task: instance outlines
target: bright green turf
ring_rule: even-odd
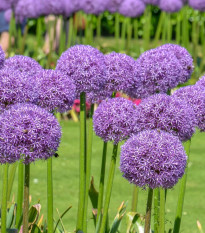
[[[64,224],[68,232],[73,232],[76,224],[78,189],[78,175],[79,133],[79,124],[71,122],[62,122],[63,136],[59,151],[60,158],[53,158],[54,201],[55,219],[57,216],[56,207],[62,213],[68,206],[72,205],[72,208],[63,219]],[[192,140],[191,151],[191,157],[189,166],[187,187],[181,232],[188,233],[193,233],[198,232],[196,222],[198,219],[205,228],[205,184],[204,180],[205,174],[205,134],[197,133]],[[31,166],[31,186],[32,204],[38,203],[39,199],[42,206],[42,213],[46,216],[46,162],[41,162],[39,161]],[[122,201],[128,201],[128,210],[130,209],[132,192],[132,187],[123,177],[122,179],[119,169],[119,155],[118,160],[111,201],[110,216],[113,220],[118,207]],[[96,187],[98,188],[99,176],[102,150],[103,142],[98,138],[94,136],[93,150],[92,169],[91,173],[95,178]],[[177,199],[177,186],[168,192],[166,211],[166,229],[168,230],[173,223]],[[139,202],[139,211],[144,214],[145,206],[146,191],[140,191]],[[88,233],[94,232],[92,219],[88,221],[89,228]],[[109,168],[110,157],[112,148],[112,145],[109,145],[109,152],[107,160],[107,168]],[[16,191],[17,185],[16,180],[13,191],[16,201]],[[122,225],[122,233],[125,233],[125,229]],[[89,211],[91,217],[91,205]],[[125,225],[125,220],[122,224]]]

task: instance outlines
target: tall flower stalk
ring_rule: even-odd
[[[148,193],[147,204],[146,211],[145,220],[145,224],[144,233],[148,233],[150,232],[151,218],[152,201],[153,195],[153,189],[149,188]]]
[[[30,181],[30,164],[28,163],[29,164],[25,164],[25,169],[24,186],[24,194],[23,211],[23,233],[28,233],[29,231],[29,201],[29,189],[30,183],[29,185]]]
[[[52,168],[52,158],[49,158],[47,161],[47,212],[48,218],[47,216],[48,224],[48,233],[53,233],[53,185]]]
[[[7,199],[8,183],[8,163],[6,163],[2,166],[4,167],[3,172],[3,182],[2,193],[2,197],[1,214],[1,231],[2,233],[6,233],[6,229],[7,213]]]

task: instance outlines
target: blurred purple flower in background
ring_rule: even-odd
[[[0,69],[2,69],[4,65],[5,59],[5,54],[0,45]]]
[[[170,13],[177,12],[183,7],[183,3],[182,0],[160,0],[159,4],[159,8],[162,10]]]
[[[118,12],[119,8],[123,1],[124,0],[110,0],[107,7],[107,10],[112,13],[117,12]]]
[[[143,0],[143,1],[145,4],[158,5],[160,0]]]
[[[35,105],[31,104],[18,104],[11,106],[11,108],[0,115],[0,163],[13,163],[21,159],[27,164],[31,162],[35,161],[39,159],[47,159],[55,154],[57,150],[60,143],[61,133],[61,128],[56,118],[52,114],[41,108]]]
[[[158,130],[146,130],[136,135],[134,135],[130,138],[127,141],[121,148],[120,169],[124,176],[129,182],[134,184],[140,187],[148,187],[153,189],[158,187],[167,188],[172,188],[178,181],[178,179],[182,177],[184,173],[186,165],[187,157],[182,144],[178,138],[166,132]]]
[[[109,4],[110,0],[94,0],[96,1],[90,0],[82,0],[80,1],[81,7],[81,8],[84,12],[88,14],[92,14],[99,15],[99,14],[104,12],[107,8],[108,4]]]
[[[188,3],[193,9],[201,11],[205,11],[205,1],[203,0],[188,0]]]
[[[146,7],[143,1],[139,0],[124,0],[120,6],[119,9],[119,13],[127,17],[137,17],[143,14],[145,10],[145,6]]]

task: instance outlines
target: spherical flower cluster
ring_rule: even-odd
[[[114,52],[111,53],[106,55],[105,56],[105,62],[107,70],[107,78],[106,82],[105,87],[104,89],[110,91],[122,91],[126,93],[128,89],[132,88],[134,84],[134,80],[133,80],[135,65],[135,60],[131,57],[125,54],[118,53]]]
[[[59,124],[56,118],[52,114],[41,108],[35,105],[31,104],[15,104],[11,108],[0,115],[0,163],[11,163],[15,162],[21,158],[25,164],[35,161],[39,159],[47,159],[55,154],[60,142],[61,134],[61,129]]]
[[[5,59],[5,54],[0,45],[0,68],[1,70],[4,65]]]
[[[203,11],[205,11],[205,1],[203,0],[189,0],[188,2],[191,7],[196,10]]]
[[[175,96],[175,97],[187,102],[190,105],[194,112],[197,123],[196,124],[199,129],[204,132],[205,130],[205,91],[198,85],[194,85],[192,86],[188,86],[180,88],[172,94]]]
[[[119,9],[119,13],[127,17],[137,17],[143,14],[145,10],[145,3],[141,0],[124,0],[120,6]]]
[[[18,70],[11,70],[7,68],[4,68],[0,70],[0,103],[1,101],[0,109],[0,113],[6,109],[8,105],[11,105],[17,103],[24,103],[28,102],[37,104],[38,96],[38,90],[37,85],[35,79],[34,80],[32,76],[30,76],[25,72],[22,73]]]
[[[176,57],[178,60],[181,66],[181,71],[178,76],[178,84],[181,84],[186,82],[190,79],[193,72],[194,67],[193,64],[193,59],[191,55],[185,48],[175,44],[164,44],[159,48],[167,50],[169,52],[173,52]]]
[[[195,131],[196,122],[195,115],[192,109],[186,102],[182,101],[177,98],[172,97],[165,94],[156,94],[146,99],[142,100],[137,109],[137,117],[136,121],[135,132],[139,132],[146,129],[160,129],[168,132],[174,135],[179,137],[181,141],[186,141],[190,139]]]
[[[93,117],[94,129],[96,135],[100,137],[106,142],[110,141],[114,141],[114,145],[121,141],[126,139],[133,133],[133,129],[135,124],[136,106],[133,102],[124,98],[120,97],[116,98],[114,98],[105,100],[101,102],[101,103],[95,112]]]
[[[106,10],[108,4],[110,0],[94,0],[96,1],[90,0],[81,0],[81,8],[85,13],[89,14],[93,14],[98,15]]]
[[[118,12],[118,10],[123,1],[124,0],[110,0],[107,6],[107,10],[111,12],[111,13]]]
[[[197,86],[201,88],[203,90],[205,90],[205,76],[201,77],[196,83],[195,86]]]
[[[43,69],[38,62],[31,58],[26,56],[19,55],[15,55],[15,56],[9,58],[5,60],[5,68],[7,68],[11,70],[12,71],[22,73],[25,75],[23,76],[30,76],[34,77],[37,73],[43,70]]]
[[[130,138],[127,141],[121,148],[120,168],[123,175],[129,182],[134,184],[140,187],[148,187],[153,189],[159,187],[166,188],[172,188],[184,174],[186,165],[187,157],[182,144],[178,138],[166,132],[158,130],[145,130],[136,135],[134,135]]]
[[[67,74],[74,82],[76,86],[76,91],[78,95],[82,92],[88,93],[94,91],[99,91],[103,86],[105,82],[106,68],[105,66],[104,55],[96,49],[88,45],[77,45],[70,48],[65,52],[61,56],[58,61],[56,69]]]
[[[63,0],[63,15],[66,17],[70,17],[72,14],[73,13],[77,11],[81,8],[80,6],[80,2],[77,0]]]
[[[129,95],[134,98],[144,98],[153,94],[161,92],[166,93],[170,89],[178,85],[178,78],[182,70],[182,66],[181,65],[176,57],[173,52],[162,49],[159,46],[158,48],[149,50],[145,52],[137,59],[135,69],[135,74],[134,79],[136,84],[130,91]]]
[[[143,0],[143,1],[145,4],[158,5],[159,4],[159,0]]]
[[[37,80],[38,86],[38,91],[39,95],[38,100],[38,105],[42,107],[47,109],[48,111],[52,111],[65,112],[71,109],[75,99],[76,95],[76,88],[72,80],[68,78],[65,74],[58,71],[52,70],[43,70],[42,72],[38,74]]]
[[[182,0],[169,0],[163,1],[165,0],[160,0],[159,6],[161,10],[162,10],[166,12],[173,13],[173,12],[177,12],[183,7],[183,3]]]
[[[191,56],[188,51],[184,48],[180,46],[172,44],[166,44],[155,49],[148,50],[139,57],[136,62],[135,73],[135,78],[134,76],[135,83],[134,88],[130,89],[129,96],[136,98],[144,98],[150,95],[161,92],[164,93],[180,84],[184,83],[190,78],[193,71],[193,60]]]

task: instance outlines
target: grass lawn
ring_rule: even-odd
[[[63,136],[59,151],[60,158],[53,158],[54,202],[55,219],[58,215],[56,209],[57,207],[61,214],[68,206],[72,205],[72,207],[63,220],[65,227],[68,232],[73,232],[75,228],[77,213],[78,185],[78,167],[79,163],[78,159],[79,155],[79,124],[69,121],[60,123],[62,124]],[[193,233],[198,232],[196,222],[198,219],[205,228],[205,184],[204,180],[205,174],[205,134],[197,132],[192,141],[191,150],[191,157],[189,165],[188,179],[181,232],[188,233]],[[42,207],[41,213],[46,217],[46,166],[46,162],[39,161],[31,165],[31,186],[32,204],[36,204],[40,200]],[[113,220],[118,208],[122,201],[128,201],[128,210],[130,210],[132,193],[132,187],[122,176],[118,168],[119,166],[119,155],[118,157],[116,173],[110,206],[110,219]],[[93,150],[92,169],[91,173],[95,178],[96,189],[98,188],[100,167],[101,163],[101,157],[103,144],[101,140],[95,136],[93,146]],[[178,185],[172,190],[168,191],[166,210],[166,227],[167,231],[173,224],[177,201]],[[145,213],[145,201],[147,194],[145,190],[141,190],[139,196],[139,205],[138,209],[140,213]],[[94,232],[92,219],[90,218],[88,224],[88,232],[90,233]],[[107,161],[107,169],[108,169],[111,156],[112,145],[110,143]],[[15,201],[17,198],[17,180],[16,179],[12,193],[15,195]],[[121,232],[125,233],[125,227],[121,226]],[[91,217],[91,206],[90,204],[89,213],[90,217]],[[125,221],[121,224],[125,226]]]

